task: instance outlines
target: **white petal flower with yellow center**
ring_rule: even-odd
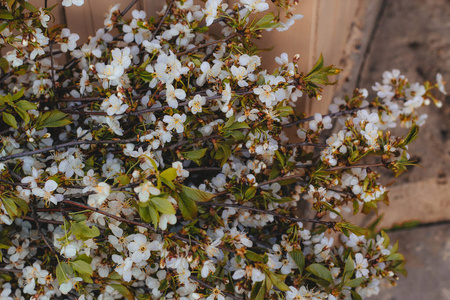
[[[145,182],[134,189],[135,192],[139,194],[138,195],[140,202],[145,202],[149,201],[150,197],[150,195],[158,195],[161,193],[159,189],[154,186],[150,181],[145,181]]]
[[[186,115],[184,114],[181,115],[177,114],[172,115],[174,116],[165,115],[163,121],[168,124],[167,126],[167,130],[171,130],[175,129],[177,133],[182,133],[184,130],[184,123],[186,120]]]
[[[202,106],[206,103],[206,99],[200,95],[195,95],[193,99],[189,101],[188,105],[191,110],[192,113],[195,114],[202,112]]]
[[[186,94],[184,90],[180,89],[175,89],[173,85],[169,83],[167,83],[166,86],[166,101],[171,108],[178,108],[178,100],[183,100],[186,98]]]
[[[106,200],[110,193],[110,187],[107,183],[103,182],[101,182],[92,190],[96,192],[96,193],[92,195],[89,195],[88,202],[89,205],[94,207],[98,207],[102,205],[105,200]]]
[[[268,85],[264,85],[261,87],[256,88],[253,90],[254,94],[259,95],[259,99],[262,103],[266,104],[267,107],[272,107],[273,103],[275,100],[275,96],[270,86]]]
[[[50,202],[54,204],[58,204],[57,203],[62,201],[64,197],[62,196],[64,195],[56,194],[54,196],[53,192],[57,189],[58,185],[54,180],[48,180],[45,184],[44,189],[39,188],[37,187],[32,189],[32,192],[34,195],[44,199],[46,203]]]

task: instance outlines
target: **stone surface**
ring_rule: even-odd
[[[450,224],[442,224],[444,225],[425,226],[425,227],[406,230],[396,231],[389,233],[391,241],[399,240],[399,252],[403,254],[407,262],[406,268],[408,272],[408,276],[406,278],[400,275],[397,287],[387,286],[383,286],[382,291],[378,296],[370,297],[369,300],[435,300],[450,300]]]
[[[398,69],[413,82],[429,80],[434,82],[436,73],[440,72],[448,82],[446,88],[450,93],[450,36],[450,0],[387,0],[379,26],[375,34],[371,49],[366,59],[360,86],[370,89],[374,81],[381,81],[381,73],[386,70]],[[384,183],[391,183],[389,196],[391,203],[389,207],[382,206],[379,213],[384,215],[381,227],[385,228],[408,221],[417,220],[423,223],[444,222],[450,220],[450,143],[449,135],[450,121],[450,97],[436,94],[444,102],[441,109],[431,106],[424,111],[428,114],[427,124],[421,128],[419,138],[411,144],[409,151],[422,167],[414,167],[397,179],[387,173],[383,173]],[[404,254],[407,261],[406,268],[409,273],[407,279],[401,276],[396,288],[384,287],[379,295],[369,300],[414,300],[433,299],[446,300],[450,299],[450,223],[442,225],[428,226],[389,233],[391,241],[400,240],[400,253]],[[375,216],[370,216],[359,220],[361,224],[368,224]],[[406,130],[396,129],[393,134],[406,134]]]
[[[385,183],[391,183],[390,190],[391,207],[381,209],[387,213],[382,227],[388,227],[393,224],[414,219],[426,222],[436,222],[450,219],[450,185],[447,180],[450,175],[450,141],[449,137],[450,119],[450,54],[450,0],[388,0],[369,53],[366,59],[360,86],[370,89],[375,81],[381,81],[381,73],[386,70],[398,69],[412,82],[429,80],[434,82],[437,71],[441,73],[447,81],[446,89],[449,93],[446,97],[438,92],[436,97],[443,100],[443,106],[440,110],[433,105],[424,109],[428,116],[427,122],[420,130],[419,138],[410,145],[409,153],[421,166],[414,167],[399,177],[395,179],[390,172],[384,173],[382,177]],[[399,128],[392,131],[397,135],[405,135],[407,130]]]

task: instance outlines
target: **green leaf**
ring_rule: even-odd
[[[335,226],[340,229],[342,230],[345,229],[357,235],[357,236],[366,235],[367,231],[367,229],[357,226],[346,221],[342,221],[344,222],[337,222]]]
[[[289,288],[284,282],[284,277],[285,279],[286,275],[278,275],[270,271],[267,271],[266,274],[268,275],[272,282],[276,287],[282,291],[288,291],[289,289]],[[280,278],[283,277],[283,279]]]
[[[56,274],[58,281],[59,285],[60,285],[68,280],[69,278],[73,276],[73,270],[68,264],[64,262],[60,262],[57,267],[56,270]]]
[[[341,217],[342,220],[343,218],[343,217],[340,212],[339,212],[332,207],[329,203],[325,202],[322,202],[320,203],[326,207],[328,211],[332,212],[337,215]]]
[[[398,253],[394,253],[390,255],[386,258],[386,261],[393,261],[404,260],[404,256],[402,254]]]
[[[263,282],[256,282],[253,286],[251,294],[250,299],[260,300],[264,300],[265,294],[265,281],[261,281]]]
[[[28,101],[25,100],[21,100],[17,102],[16,101],[16,105],[23,109],[27,111],[30,110],[37,109],[37,105]],[[17,93],[15,96],[18,95]]]
[[[235,122],[235,117],[234,115],[230,117],[225,124],[223,128],[226,129],[230,126]]]
[[[86,262],[82,260],[77,260],[70,263],[74,271],[78,272],[80,274],[86,274],[90,276],[94,275],[93,274],[93,271],[91,265]]]
[[[290,116],[294,114],[294,110],[293,109],[291,106],[280,106],[282,107],[277,107],[276,110],[281,117],[286,117]]]
[[[257,190],[257,187],[252,186],[250,187],[245,191],[244,198],[248,200],[250,200],[254,198],[256,194]]]
[[[352,300],[362,300],[362,298],[357,292],[352,290],[351,292]]]
[[[355,288],[360,286],[364,280],[364,277],[358,277],[360,278],[356,278],[352,280],[347,281],[344,285],[347,286]]]
[[[100,233],[99,229],[95,226],[90,227],[86,225],[86,221],[82,221],[80,222],[72,222],[71,226],[72,232],[76,237],[78,239],[88,239],[96,237],[100,235]]]
[[[192,220],[196,218],[197,217],[198,209],[196,202],[189,197],[185,196],[187,195],[183,193],[181,193],[178,198],[177,200],[179,207],[180,210],[185,220]]]
[[[20,215],[20,210],[19,212],[18,208],[14,202],[13,199],[6,197],[2,197],[1,199],[3,203],[3,205],[6,210],[6,211],[10,217],[16,217]]]
[[[38,10],[37,8],[32,5],[32,4],[27,1],[22,1],[24,2],[20,4],[28,10],[32,12],[37,12]]]
[[[176,179],[177,177],[177,172],[175,168],[169,168],[161,172],[160,176],[164,178],[168,181],[172,181]]]
[[[27,214],[29,210],[29,206],[27,202],[24,200],[18,197],[11,197],[12,200],[19,206],[21,210],[23,215],[25,215]]]
[[[5,74],[8,71],[9,67],[9,63],[4,57],[0,58],[0,67],[3,71]],[[6,22],[0,25],[0,33],[7,27],[8,23]]]
[[[116,290],[121,294],[127,299],[130,300],[134,300],[134,296],[132,292],[125,286],[120,284],[110,284],[108,285],[112,287]]]
[[[3,112],[2,115],[3,121],[7,124],[15,129],[17,129],[17,122],[15,118],[12,114],[5,112]]]
[[[323,67],[324,63],[324,61],[322,53],[321,53],[319,58],[316,63],[313,67],[311,71],[306,75],[309,76],[314,73],[321,69]]]
[[[305,269],[309,272],[321,278],[327,280],[325,281],[332,282],[333,280],[333,278],[331,273],[327,268],[320,264],[311,264]]]
[[[176,213],[176,212],[173,206],[167,198],[157,197],[152,197],[150,200],[154,205],[158,211],[162,212],[160,213],[171,215]]]
[[[225,129],[230,130],[246,129],[250,129],[249,125],[247,123],[243,122],[236,122],[232,124]]]
[[[0,9],[0,19],[9,20],[13,20],[14,18],[14,16],[9,11],[4,9]]]
[[[388,247],[390,243],[390,239],[388,235],[385,231],[381,230],[381,236],[382,236],[384,240],[383,239],[383,244],[384,248],[388,248]]]
[[[151,218],[149,209],[149,205],[145,205],[147,206],[139,206],[139,214],[141,218],[143,221],[148,223],[151,222]]]
[[[407,145],[416,139],[418,135],[419,131],[419,126],[418,126],[415,124],[413,124],[408,134],[405,138],[403,142],[402,141],[401,146]]]
[[[343,275],[343,282],[345,282],[349,280],[353,275],[354,271],[354,262],[351,256],[349,255],[346,261],[346,262]]]
[[[248,250],[245,252],[245,256],[249,259],[257,262],[263,262],[264,260],[263,256],[261,256],[261,255],[254,252],[250,250]]]
[[[114,184],[118,184],[118,186],[125,186],[129,184],[130,182],[130,177],[128,175],[124,174],[123,175],[117,176],[114,180]]]
[[[256,22],[255,27],[255,28],[259,30],[279,27],[283,26],[281,24],[275,21],[275,15],[272,13],[268,13]]]
[[[150,218],[156,230],[157,226],[158,228],[159,218],[159,214],[158,214],[156,209],[153,205],[149,205],[147,208],[150,216]]]
[[[25,90],[23,87],[19,92],[15,93],[12,97],[12,100],[15,101],[19,100],[23,95]],[[34,103],[33,105],[35,109],[37,107]],[[26,102],[31,104],[30,102],[26,101]],[[23,101],[25,101],[24,99]]]
[[[183,152],[182,154],[184,158],[191,160],[197,160],[203,158],[206,153],[208,149],[206,148],[202,148],[204,149],[200,149],[187,152]]]
[[[297,266],[298,267],[300,272],[302,272],[305,264],[305,258],[303,252],[300,250],[294,250],[290,252],[289,253],[289,254],[294,261]]]
[[[15,107],[14,108],[14,109],[19,115],[24,122],[25,126],[26,125],[29,123],[30,119],[30,118],[27,112],[19,107],[17,106]]]
[[[210,200],[215,197],[215,195],[211,193],[192,188],[186,186],[182,186],[181,196],[182,195],[183,195],[188,198],[197,202],[206,202]]]
[[[61,127],[69,124],[73,122],[72,121],[65,118],[69,115],[57,110],[51,110],[53,111],[46,112],[44,115],[40,116],[36,122],[36,129],[39,130],[43,128],[50,127]]]
[[[177,189],[176,188],[176,187],[172,181],[170,181],[163,177],[160,177],[161,181],[165,184],[170,188],[173,190]]]
[[[113,280],[120,280],[124,278],[116,272],[112,272],[112,274],[111,272],[107,278]]]

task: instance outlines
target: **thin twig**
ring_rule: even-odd
[[[24,271],[22,270],[12,269],[0,268],[0,272],[8,272],[17,273],[21,273]]]
[[[51,252],[56,256],[60,257],[60,253],[57,252],[54,248],[47,240],[47,239],[44,234],[41,230],[41,226],[40,228],[41,223],[38,218],[36,208],[36,202],[34,201],[32,201],[31,206],[33,221],[35,222],[37,229],[37,230],[41,237],[44,242]]]
[[[2,157],[0,157],[0,161],[4,161],[16,158],[28,156],[47,152],[52,151],[56,151],[57,149],[69,147],[78,145],[91,144],[126,144],[137,140],[134,138],[129,139],[119,140],[99,140],[85,141],[87,140],[79,141],[74,141],[47,147],[45,148],[35,150],[31,151],[14,154]]]
[[[20,218],[22,219],[32,221],[37,221],[41,223],[45,223],[57,225],[63,225],[64,223],[60,221],[46,219],[38,218],[35,220],[34,218],[26,216],[24,216]],[[41,210],[39,209],[35,210],[38,212]],[[59,211],[59,210],[60,209],[56,210]]]
[[[2,83],[13,74],[13,71],[10,71],[4,75],[0,80],[0,84]]]
[[[167,8],[165,13],[161,19],[160,20],[155,30],[154,30],[150,39],[152,42],[156,35],[159,31],[163,24],[165,19],[167,18],[168,14],[173,6],[174,0],[171,0]]]
[[[194,52],[202,48],[217,44],[228,41],[229,40],[239,35],[238,33],[234,33],[234,34],[220,40],[216,40],[190,49],[176,54],[178,56],[186,55],[186,54]]]
[[[329,146],[327,144],[323,144],[307,142],[301,142],[299,143],[295,143],[283,145],[280,146],[287,148],[291,148],[303,146],[310,146],[322,148],[320,147],[325,147]]]
[[[205,282],[204,282],[200,280],[196,277],[193,275],[191,275],[190,278],[193,281],[201,285],[206,288],[213,290],[214,288],[214,287]],[[230,293],[225,291],[221,291],[225,296],[236,300],[242,300],[243,298],[238,297]]]
[[[370,105],[366,105],[368,106],[364,106],[352,109],[341,111],[334,113],[323,115],[323,117],[329,116],[331,118],[343,115],[352,113],[363,109],[370,108]],[[293,122],[285,124],[282,125],[283,128],[288,128],[293,126],[299,124],[314,120],[314,116],[312,116],[307,118],[306,118]]]
[[[260,209],[258,208],[245,206],[238,204],[223,203],[211,202],[200,202],[197,204],[201,205],[210,206],[229,207],[247,210],[261,213],[275,216],[280,218],[289,220],[293,222],[305,222],[318,223],[326,225],[329,227],[333,227],[336,222],[332,221],[324,221],[316,219],[309,219],[292,217],[275,212],[264,209]]]
[[[56,95],[56,87],[55,78],[54,61],[53,53],[52,49],[53,45],[53,40],[50,40],[49,45],[50,56],[51,62],[51,74],[52,88],[54,95],[55,97]]]
[[[121,18],[122,17],[139,1],[137,0],[132,0],[127,6],[120,14]]]
[[[345,169],[358,168],[376,167],[385,166],[385,164],[381,163],[374,163],[374,164],[356,165],[341,166],[329,168],[327,169],[322,170],[324,171],[332,171]]]

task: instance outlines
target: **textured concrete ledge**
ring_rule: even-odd
[[[381,285],[382,289],[379,295],[369,298],[371,300],[450,300],[450,224],[445,225],[431,226],[399,231],[390,233],[390,238],[394,241],[398,239],[400,246],[398,251],[404,255],[407,262],[406,268],[409,274],[406,278],[401,275],[396,287]]]

